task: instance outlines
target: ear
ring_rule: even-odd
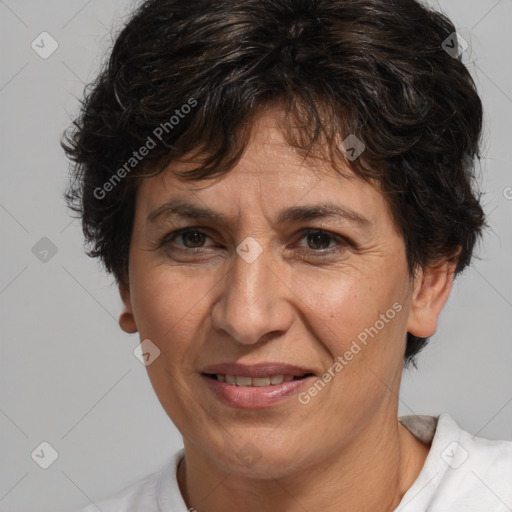
[[[119,324],[122,330],[128,333],[133,333],[137,332],[137,328],[133,312],[131,301],[129,286],[123,282],[120,282],[118,286],[120,295],[123,303],[123,310],[119,318]]]
[[[425,338],[432,336],[437,331],[438,318],[443,308],[447,301],[452,288],[456,263],[447,261],[439,265],[421,270],[415,278],[411,307],[407,327],[407,331],[415,336]]]

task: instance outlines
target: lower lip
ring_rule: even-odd
[[[280,384],[258,387],[253,386],[249,387],[231,385],[209,377],[202,375],[201,376],[209,387],[220,400],[229,406],[234,407],[248,409],[259,409],[274,406],[299,393],[301,388],[313,377],[306,377],[302,379],[285,382]]]

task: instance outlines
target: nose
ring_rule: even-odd
[[[274,257],[267,248],[252,262],[247,261],[237,253],[235,253],[229,269],[220,285],[221,289],[221,296],[213,307],[211,315],[212,327],[218,331],[223,331],[239,344],[249,345],[268,340],[271,337],[284,334],[290,327],[293,317],[293,294],[285,280],[283,272],[279,270]]]

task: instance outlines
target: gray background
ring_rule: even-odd
[[[58,141],[76,108],[85,83],[92,79],[111,43],[110,28],[117,29],[135,2],[123,0],[31,0],[0,0],[1,67],[0,71],[1,167],[0,200],[1,244],[0,289],[1,322],[0,369],[0,505],[1,511],[62,511],[75,509],[109,494],[158,469],[181,444],[180,436],[156,400],[144,367],[133,355],[139,336],[123,334],[117,323],[121,303],[112,279],[100,271],[99,265],[83,253],[80,226],[70,219],[62,198],[68,165]],[[512,289],[511,254],[512,177],[509,168],[512,152],[510,121],[512,113],[511,30],[512,4],[510,0],[443,0],[439,5],[453,20],[469,46],[464,55],[483,98],[486,115],[485,141],[481,183],[490,226],[473,267],[457,281],[436,335],[419,360],[419,370],[405,371],[399,414],[437,414],[448,411],[463,428],[484,437],[512,439]],[[49,32],[59,45],[54,54],[44,60],[30,46],[43,30]],[[50,443],[60,455],[45,471],[30,456],[43,440]],[[51,240],[58,252],[41,261],[33,251],[43,236]]]

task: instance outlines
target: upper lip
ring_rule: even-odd
[[[266,362],[250,365],[245,365],[238,363],[223,363],[205,366],[200,373],[211,374],[220,374],[256,378],[269,377],[275,375],[289,375],[299,377],[311,373],[315,373],[310,369],[305,367],[276,362]]]

